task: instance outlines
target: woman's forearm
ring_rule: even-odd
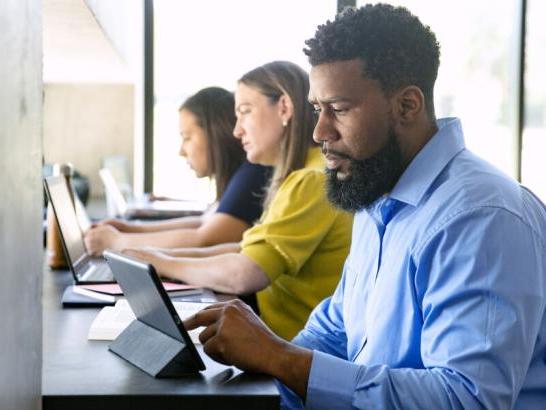
[[[228,214],[220,213],[216,213],[208,218],[196,229],[181,228],[154,232],[136,233],[124,233],[120,241],[120,247],[130,248],[141,247],[178,248],[203,247],[226,243],[237,242],[241,240],[244,231],[250,227],[246,222]]]
[[[178,258],[165,256],[154,264],[160,275],[180,280],[192,285],[206,287],[221,293],[246,294],[258,291],[268,286],[270,282],[267,276],[259,266],[247,256],[237,253],[229,253],[205,258]]]
[[[124,232],[131,233],[142,233],[159,232],[180,229],[195,229],[200,227],[202,223],[202,219],[199,215],[194,217],[187,217],[171,219],[161,221],[147,222],[135,222],[126,228]]]
[[[165,254],[169,256],[176,257],[192,257],[199,258],[219,255],[229,253],[238,253],[241,249],[238,242],[234,242],[232,243],[228,243],[215,245],[206,247],[192,248],[186,248],[166,249],[160,250]]]
[[[172,248],[195,247],[201,246],[201,241],[197,234],[195,229],[173,229],[163,231],[136,233],[123,233],[119,242],[119,248],[153,247],[162,248]]]

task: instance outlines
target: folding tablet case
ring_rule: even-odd
[[[131,308],[135,314],[136,318],[109,346],[110,350],[139,368],[154,377],[175,377],[204,370],[205,366],[195,347],[183,325],[172,303],[163,287],[153,266],[114,252],[105,251],[104,255],[125,295]]]

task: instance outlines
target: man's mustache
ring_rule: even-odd
[[[338,157],[344,159],[352,160],[354,159],[350,156],[344,153],[334,150],[330,149],[325,145],[323,145],[321,149],[323,155],[326,156],[330,155]]]

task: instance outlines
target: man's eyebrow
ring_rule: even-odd
[[[309,97],[308,101],[312,104],[319,104],[317,103],[326,104],[330,104],[344,102],[348,102],[352,101],[348,98],[344,97],[339,96],[341,97],[333,97],[320,100],[317,99],[313,97]]]

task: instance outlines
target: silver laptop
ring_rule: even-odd
[[[103,167],[99,172],[105,191],[109,216],[130,219],[162,219],[202,214],[207,208],[208,204],[196,201],[170,201],[166,200],[156,201],[150,201],[148,197],[136,198],[128,203],[109,169]]]
[[[85,221],[88,223],[89,219],[82,205],[78,203],[75,194],[76,206],[76,210],[73,205],[70,192],[64,175],[48,177],[44,179],[45,188],[56,217],[67,262],[77,284],[90,283],[108,283],[115,282],[113,274],[103,257],[94,257],[88,254],[84,243],[83,236]],[[79,219],[76,211],[81,215]]]

